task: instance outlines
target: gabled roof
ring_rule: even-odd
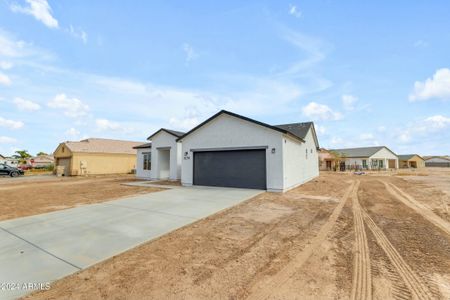
[[[276,127],[281,128],[288,131],[292,134],[304,140],[310,128],[312,128],[313,133],[312,131],[313,136],[317,149],[319,149],[319,145],[314,126],[314,122],[302,122],[298,123],[293,123],[287,124],[275,125]]]
[[[152,143],[150,142],[148,143],[147,143],[133,147],[133,149],[146,149],[151,148]]]
[[[401,155],[398,155],[398,159],[401,160],[409,160],[413,158],[415,156],[417,156],[423,160],[423,159],[420,155],[416,154],[405,154]]]
[[[178,131],[173,130],[165,128],[162,128],[160,129],[148,137],[147,140],[149,140],[154,136],[163,131],[164,131],[178,138],[179,138],[185,134],[184,132]]]
[[[336,149],[330,149],[330,151],[336,152],[344,156],[345,157],[355,157],[359,158],[364,157],[369,157],[373,155],[382,149],[385,148],[387,149],[395,155],[395,153],[385,146],[377,146],[373,147],[364,147],[356,148]]]
[[[95,153],[104,153],[127,154],[136,154],[136,150],[132,148],[139,145],[143,142],[138,142],[118,140],[107,139],[99,138],[89,138],[84,140],[78,141],[69,141],[62,143],[72,152]]]
[[[0,154],[0,158],[3,159],[7,158],[5,157],[4,156]]]
[[[303,142],[304,142],[304,139],[296,135],[285,129],[275,126],[270,125],[241,115],[231,112],[224,110],[222,110],[217,113],[203,122],[192,129],[177,139],[177,141],[179,141],[194,132],[219,116],[223,114],[226,114],[255,124],[286,134],[287,134]]]

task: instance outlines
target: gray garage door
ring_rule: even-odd
[[[222,151],[194,152],[194,168],[193,172],[194,177],[193,181],[194,185],[229,187],[245,188],[262,189],[266,189],[266,156],[265,149],[259,149],[257,150],[244,150]]]

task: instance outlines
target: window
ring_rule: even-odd
[[[382,168],[384,167],[383,160],[379,160],[379,167]]]
[[[306,148],[306,160],[308,157],[308,150]]]
[[[145,152],[147,153],[143,153],[143,169],[146,170],[151,170],[151,152]]]
[[[362,160],[362,162],[363,168],[367,168],[367,161],[366,160]]]

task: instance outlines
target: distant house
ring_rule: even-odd
[[[1,164],[5,164],[13,167],[17,167],[19,164],[19,160],[15,158],[11,157],[7,157],[0,154],[0,162]]]
[[[444,156],[428,156],[430,157],[425,157],[425,166],[428,167],[450,167],[450,157]]]
[[[338,166],[336,165],[338,162],[333,152],[323,148],[322,148],[320,149],[319,150],[319,169],[322,171],[329,171],[338,169]]]
[[[54,152],[55,165],[58,170],[63,169],[63,176],[89,175],[100,174],[124,174],[133,172],[135,170],[136,158],[136,151],[133,147],[140,145],[140,142],[95,138],[89,138],[81,141],[67,141],[60,144]]]
[[[406,154],[402,155],[398,155],[399,163],[399,167],[402,168],[421,168],[425,167],[425,161],[422,157],[417,154]]]
[[[54,164],[54,157],[50,155],[37,155],[39,156],[32,157],[27,159],[26,163],[34,168],[44,168],[50,166]]]
[[[337,149],[329,150],[334,152],[340,156],[339,170],[354,169],[379,170],[394,169],[398,169],[398,158],[395,153],[385,146],[377,146],[375,147],[347,148],[345,149]]]

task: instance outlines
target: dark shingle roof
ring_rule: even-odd
[[[369,157],[381,150],[385,146],[378,146],[374,147],[365,147],[357,148],[337,149],[330,149],[330,151],[333,151],[338,153],[346,157]]]
[[[401,155],[398,155],[399,160],[409,160],[415,156],[419,156],[418,157],[423,159],[420,155],[416,154],[405,154]]]
[[[302,139],[305,139],[306,135],[313,124],[312,122],[304,122],[302,123],[295,123],[287,124],[275,125],[275,127],[281,128]]]
[[[159,132],[164,131],[175,136],[175,137],[179,138],[185,134],[184,132],[177,131],[165,128],[162,128],[160,129],[147,138],[147,140],[149,140],[154,136],[159,133]]]
[[[153,143],[149,142],[151,143],[147,143],[133,147],[133,149],[144,149],[151,148],[151,144]]]

